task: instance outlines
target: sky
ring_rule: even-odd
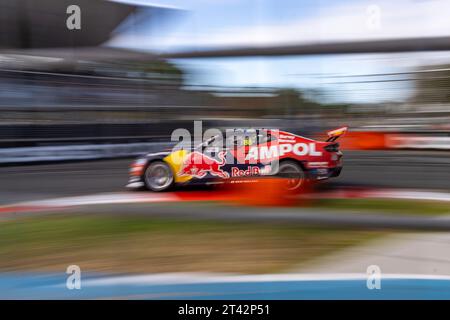
[[[119,0],[123,2],[136,2],[176,9],[168,13],[149,19],[138,28],[119,33],[109,45],[155,52],[169,52],[216,47],[230,47],[250,45],[266,45],[357,40],[438,36],[450,35],[450,0],[380,0],[376,1],[360,0],[153,0]],[[192,73],[187,82],[192,85],[292,87],[305,90],[318,89],[326,92],[326,99],[332,102],[368,102],[401,101],[406,99],[412,94],[411,81],[379,82],[360,77],[354,78],[348,76],[371,74],[405,72],[419,67],[449,62],[450,53],[444,52],[432,53],[403,53],[386,55],[375,54],[279,57],[192,59],[175,60],[178,65]],[[361,84],[356,80],[365,80]]]

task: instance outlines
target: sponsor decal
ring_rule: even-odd
[[[220,152],[219,155],[220,161],[217,160],[199,152],[195,151],[196,152],[189,153],[184,160],[183,165],[178,175],[183,176],[192,176],[198,178],[203,178],[209,173],[214,176],[217,176],[223,178],[229,178],[229,174],[221,169],[220,169],[225,163],[224,152]]]
[[[298,156],[306,156],[304,155],[313,156],[321,156],[322,152],[316,150],[316,143],[309,143],[283,144],[276,145],[257,147],[251,147],[245,159],[246,160],[260,160],[271,159],[281,157],[288,153],[293,153]]]
[[[260,168],[256,166],[250,166],[245,170],[240,169],[237,167],[232,167],[231,170],[231,176],[234,177],[244,177],[249,176],[260,175]]]
[[[279,139],[277,140],[281,143],[283,142],[286,143],[295,143],[296,137],[292,135],[289,135],[280,133],[279,135]]]
[[[328,167],[329,163],[327,162],[308,162],[307,165],[309,168],[319,168]]]
[[[248,166],[247,169],[241,169],[237,167],[232,167],[231,170],[231,176],[234,177],[246,177],[251,176],[266,175],[271,173],[272,169],[273,168],[269,165],[265,165],[265,166],[261,168],[257,166]]]

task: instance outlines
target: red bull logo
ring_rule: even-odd
[[[177,173],[181,176],[188,175],[198,178],[203,178],[209,173],[214,176],[225,178],[229,178],[229,174],[219,168],[225,164],[225,159],[224,152],[220,152],[219,155],[220,161],[205,155],[199,152],[195,151],[186,156],[183,162],[183,168]]]

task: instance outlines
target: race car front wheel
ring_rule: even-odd
[[[300,189],[304,183],[306,178],[303,170],[300,165],[293,161],[282,161],[279,165],[278,174],[276,174],[286,180],[285,189],[289,191],[292,191]]]
[[[151,190],[156,192],[168,190],[172,186],[174,179],[173,173],[170,167],[165,162],[161,161],[156,161],[151,163],[147,168],[144,175],[144,179],[146,187]]]

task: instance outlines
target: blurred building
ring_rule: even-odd
[[[111,38],[113,32],[129,15],[138,10],[137,6],[108,1],[94,0],[77,0],[76,2],[69,0],[0,0],[0,48],[19,49],[53,48],[97,46]],[[78,5],[81,9],[82,21],[81,29],[75,31],[67,29],[66,22],[68,18],[67,8],[74,4]]]

